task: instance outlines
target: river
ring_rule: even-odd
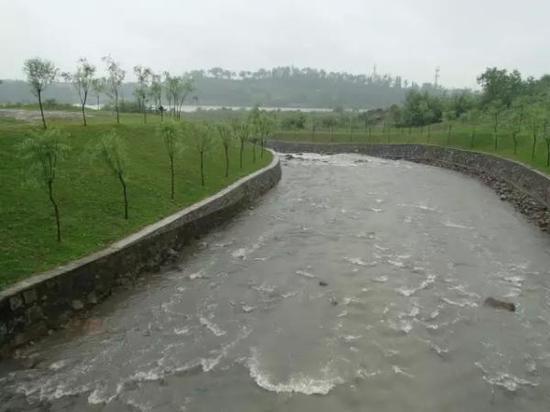
[[[182,258],[118,293],[94,309],[88,318],[19,352],[17,359],[0,363],[0,410],[99,411],[466,411],[543,411],[550,406],[550,239],[482,183],[452,171],[401,161],[390,161],[355,155],[300,155],[283,162],[283,178],[279,185],[252,207],[184,251]],[[488,295],[516,303],[515,314],[482,305]]]

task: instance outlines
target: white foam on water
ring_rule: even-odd
[[[373,279],[375,282],[384,283],[388,281],[388,277],[386,276],[381,276],[377,277]]]
[[[350,343],[357,340],[361,339],[364,336],[360,335],[346,335],[341,338],[347,343]]]
[[[411,374],[407,372],[403,369],[396,365],[392,365],[392,369],[395,374],[405,376],[409,378],[414,378],[414,375]]]
[[[250,357],[247,362],[250,376],[258,386],[268,391],[279,393],[300,393],[306,395],[327,395],[336,385],[344,383],[343,379],[338,376],[325,376],[330,374],[330,371],[324,370],[323,372],[324,378],[319,378],[313,377],[302,374],[297,374],[290,377],[287,381],[275,383],[269,373],[263,371],[260,364],[258,352],[256,348],[252,348]]]
[[[244,313],[249,313],[255,310],[257,308],[254,306],[246,305],[242,305],[241,308]]]
[[[59,370],[63,368],[68,364],[67,360],[58,360],[60,361],[53,362],[49,367],[50,370],[55,371]]]
[[[481,369],[483,373],[482,379],[486,382],[492,386],[500,387],[510,392],[515,392],[522,387],[530,386],[531,387],[535,387],[539,386],[539,382],[531,381],[511,374],[506,372],[491,374],[489,372],[480,362],[475,362],[474,365]]]
[[[115,392],[110,395],[107,387],[102,386],[101,388],[97,388],[89,394],[87,400],[89,404],[95,405],[104,404],[108,404],[116,398],[122,391],[124,385],[122,383],[118,383]]]
[[[344,260],[351,264],[358,266],[373,266],[377,264],[375,263],[368,263],[358,257],[344,257]]]
[[[398,292],[404,296],[409,297],[421,290],[423,290],[427,288],[432,284],[435,282],[435,275],[430,274],[426,278],[418,287],[414,288],[409,288],[409,289],[402,287],[397,289]]]
[[[442,224],[446,227],[459,229],[470,230],[474,229],[473,227],[455,223],[449,220],[446,221]]]
[[[339,318],[346,317],[348,315],[348,311],[344,310],[344,311],[340,313],[335,317]]]
[[[383,212],[383,209],[379,208],[368,208],[368,210],[373,212],[378,213]]]
[[[442,296],[441,300],[446,303],[450,305],[456,306],[464,308],[465,307],[475,308],[479,306],[478,304],[472,301],[466,299],[456,300],[456,301]]]
[[[202,326],[203,325],[204,326],[209,330],[216,336],[222,336],[226,334],[226,331],[223,330],[216,324],[209,319],[205,317],[201,316],[199,320]]]
[[[190,280],[201,279],[206,278],[206,277],[202,269],[197,272],[193,273],[188,276]]]
[[[301,270],[297,270],[295,273],[300,276],[308,278],[316,278],[316,276],[315,275],[305,271]]]
[[[189,333],[190,331],[191,330],[187,327],[183,327],[181,328],[174,328],[174,333],[177,335],[185,335]]]

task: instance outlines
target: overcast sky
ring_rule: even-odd
[[[0,0],[0,78],[23,78],[21,67],[26,58],[36,56],[52,59],[62,70],[71,70],[79,57],[85,57],[98,64],[102,55],[110,54],[128,70],[137,64],[147,65],[158,71],[167,70],[175,73],[190,69],[220,66],[237,71],[285,65],[305,66],[356,73],[370,73],[375,63],[379,73],[393,73],[418,82],[432,81],[435,67],[441,66],[441,83],[448,86],[475,86],[475,77],[489,65],[518,70],[525,74],[537,76],[550,71],[550,0],[299,0]]]

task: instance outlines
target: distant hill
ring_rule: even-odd
[[[257,73],[243,71],[238,74],[219,68],[214,68],[207,71],[196,70],[189,73],[195,80],[195,90],[188,100],[188,104],[232,106],[252,106],[256,104],[273,107],[298,107],[333,108],[339,106],[347,108],[369,108],[382,107],[400,103],[404,100],[407,91],[412,88],[433,89],[432,85],[426,84],[421,87],[403,80],[398,76],[354,75],[348,73],[332,72],[307,68],[280,67],[269,70],[260,69]],[[25,81],[4,80],[0,87],[0,103],[26,103],[36,101]],[[60,103],[78,103],[78,96],[68,83],[55,83],[48,88],[44,94],[46,99],[54,99]],[[127,100],[133,100],[134,83],[125,83],[121,95]],[[91,95],[89,103],[94,104],[96,97]],[[101,102],[106,98],[102,95]]]

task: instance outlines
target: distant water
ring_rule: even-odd
[[[97,307],[86,323],[50,337],[22,353],[30,370],[8,361],[0,365],[0,410],[105,411],[494,411],[546,411],[550,402],[550,240],[489,189],[475,180],[450,171],[406,162],[381,160],[355,155],[302,155],[284,162],[282,182],[252,209],[245,211],[229,224],[200,240],[182,259]],[[516,314],[485,307],[481,302],[489,295],[517,303]]]
[[[204,110],[208,111],[225,109],[237,111],[240,110],[250,110],[253,108],[249,106],[231,106],[209,105],[184,105],[181,110],[188,113],[195,112],[199,110]],[[305,113],[318,112],[332,112],[334,109],[326,108],[312,108],[290,107],[266,107],[260,106],[261,110],[274,111],[281,111],[285,112],[296,111],[300,111]],[[95,104],[89,104],[85,106],[92,110],[97,110],[99,105]],[[74,104],[75,107],[80,107],[80,104]],[[170,106],[166,105],[164,109],[169,109]],[[101,104],[100,103],[99,108],[101,108],[105,105]]]

